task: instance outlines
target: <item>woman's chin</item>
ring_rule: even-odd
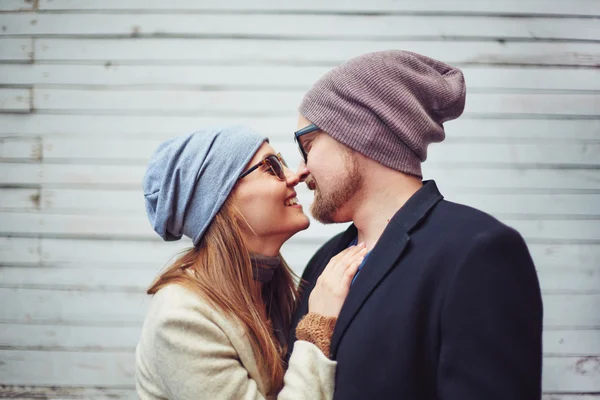
[[[297,223],[293,228],[288,231],[289,232],[289,236],[287,237],[286,241],[298,233],[305,230],[309,228],[310,224],[310,222],[309,218],[305,215],[302,221]]]

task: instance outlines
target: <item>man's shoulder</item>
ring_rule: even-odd
[[[441,201],[433,212],[434,218],[453,225],[462,230],[472,231],[476,235],[484,231],[493,231],[497,232],[508,231],[513,231],[513,229],[493,216],[483,211],[468,205],[456,203],[448,200]]]

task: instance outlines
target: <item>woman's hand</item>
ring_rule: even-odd
[[[332,258],[318,279],[315,288],[313,289],[309,298],[309,312],[319,314],[326,317],[333,317],[337,318],[344,302],[348,294],[353,279],[367,252],[364,243],[361,243],[356,246],[352,246],[344,250]]]

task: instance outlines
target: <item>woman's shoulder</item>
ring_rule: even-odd
[[[158,325],[167,321],[186,321],[198,323],[211,321],[220,322],[224,319],[220,312],[215,309],[203,296],[179,284],[170,284],[160,289],[155,295],[153,295],[146,319],[154,320]]]
[[[246,334],[244,328],[238,320],[218,309],[200,293],[179,284],[169,284],[158,291],[153,297],[146,316],[143,330],[150,332],[155,335],[167,332],[191,332],[207,334],[212,331],[212,336],[238,344],[246,341]]]

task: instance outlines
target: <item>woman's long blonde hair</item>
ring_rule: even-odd
[[[254,280],[250,252],[244,240],[237,213],[231,198],[229,198],[214,218],[198,245],[181,253],[174,261],[152,284],[146,292],[153,295],[166,285],[179,284],[200,295],[223,313],[239,321],[244,327],[250,338],[254,354],[263,377],[270,380],[266,383],[267,393],[277,393],[283,385],[284,361],[288,346],[284,343],[280,344],[273,332],[272,320],[277,320],[283,323],[285,338],[296,305],[297,291],[293,272],[282,259],[282,265],[277,269],[271,282],[261,285]]]

